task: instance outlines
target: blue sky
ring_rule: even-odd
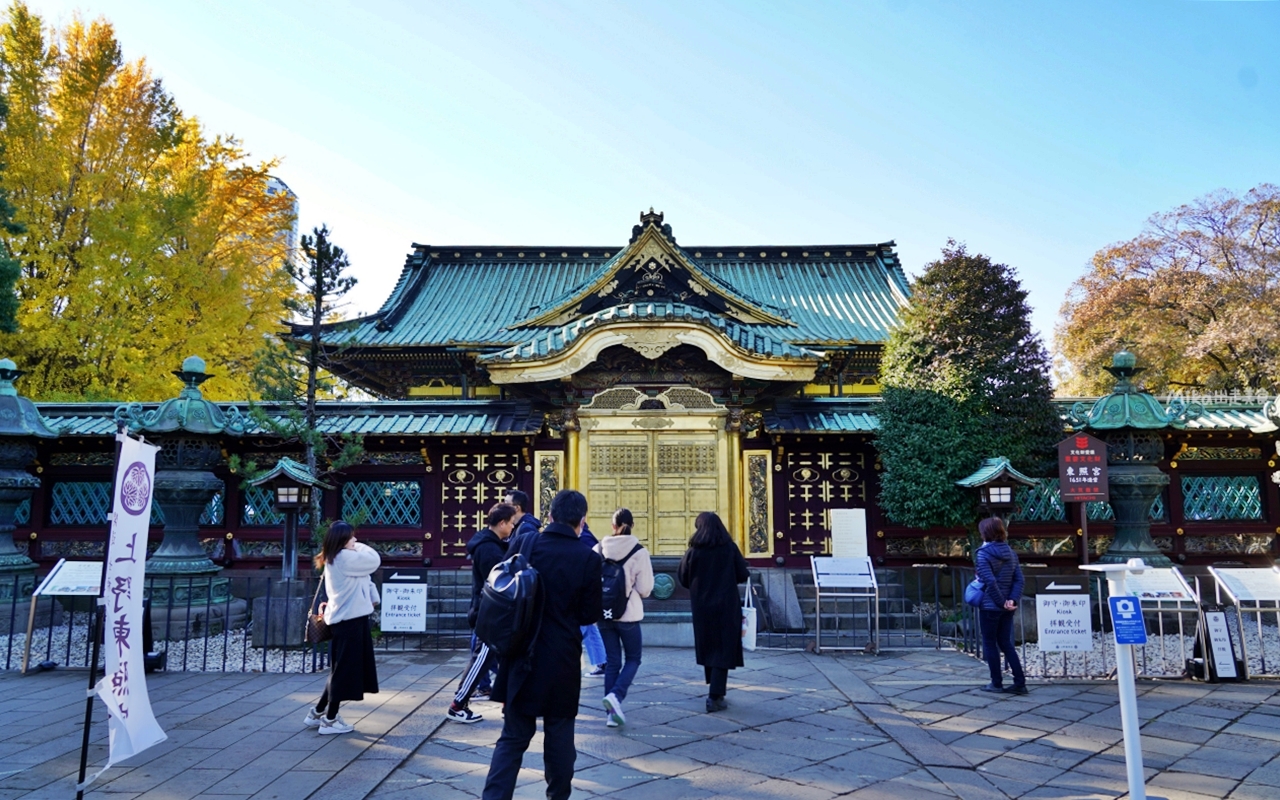
[[[127,58],[143,56],[185,109],[214,132],[234,132],[257,158],[282,158],[277,174],[300,195],[302,229],[327,222],[357,268],[350,312],[373,312],[389,292],[411,243],[620,246],[643,208],[662,209],[682,245],[897,243],[909,274],[917,274],[951,237],[1016,268],[1030,294],[1034,323],[1048,340],[1066,292],[1099,247],[1137,235],[1146,218],[1223,187],[1239,193],[1280,176],[1280,2],[796,2],[468,3],[41,0],[30,5],[49,22],[103,15],[115,25]]]

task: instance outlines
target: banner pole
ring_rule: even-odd
[[[110,534],[104,544],[103,567],[99,591],[92,613],[94,617],[91,656],[89,667],[89,674],[77,786],[76,800],[83,800],[90,732],[97,674],[96,670],[103,636],[103,625],[105,600],[106,568],[110,554]],[[118,472],[122,443],[117,437],[111,493],[110,497],[114,498],[116,491],[116,473]],[[117,436],[127,432],[125,423],[118,423]],[[114,500],[111,506],[114,512]]]

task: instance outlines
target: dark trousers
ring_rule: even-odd
[[[990,672],[991,686],[1002,687],[1001,653],[1005,656],[1013,675],[1013,682],[1015,686],[1025,685],[1025,676],[1013,640],[1014,612],[1002,609],[990,610],[984,608],[979,611],[983,654]]]
[[[454,698],[453,705],[466,708],[472,695],[479,684],[482,677],[487,677],[488,669],[496,660],[488,645],[479,641],[479,649],[473,652],[468,669],[464,674]]]
[[[704,668],[705,682],[709,684],[709,697],[716,699],[720,699],[725,696],[727,688],[727,680],[728,668],[712,667],[708,666]]]
[[[503,730],[496,744],[481,800],[511,800],[516,784],[523,757],[536,730],[536,717],[516,714],[507,709],[504,718]],[[548,785],[546,795],[549,800],[566,800],[570,797],[576,752],[574,740],[574,717],[543,718],[544,741],[543,748],[544,775]]]
[[[316,713],[321,714],[330,719],[335,719],[338,713],[339,702],[336,698],[336,693],[331,692],[332,675],[330,675],[324,691],[315,708]]]
[[[604,644],[606,655],[604,682],[604,694],[612,693],[620,700],[624,700],[641,663],[642,649],[642,636],[639,622],[601,621],[598,625]],[[622,660],[625,651],[625,664]]]

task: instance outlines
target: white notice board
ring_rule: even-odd
[[[1198,598],[1179,571],[1175,568],[1148,568],[1140,574],[1131,572],[1126,575],[1126,589],[1128,593],[1138,597],[1140,601],[1146,601],[1180,603],[1186,602],[1193,603],[1198,602]]]
[[[417,569],[394,569],[388,574],[384,571],[381,593],[380,625],[382,631],[400,633],[424,633],[426,629],[428,591],[427,580],[427,570]]]
[[[41,596],[98,596],[102,588],[103,563],[94,561],[68,561],[62,558],[41,583],[33,594]]]
[[[1205,611],[1204,616],[1213,663],[1219,678],[1239,678],[1236,668],[1233,643],[1226,613],[1222,611]]]
[[[864,589],[876,589],[877,585],[873,566],[870,557],[848,558],[822,557],[813,556],[812,561],[815,582],[819,589],[845,588]]]
[[[865,509],[829,509],[832,540],[832,556],[839,558],[864,558],[868,556],[868,551]]]
[[[1093,649],[1090,596],[1086,594],[1038,594],[1037,598],[1037,621],[1040,652],[1089,651]]]
[[[1275,568],[1221,568],[1210,567],[1209,570],[1235,601],[1256,602],[1280,601],[1280,572]]]

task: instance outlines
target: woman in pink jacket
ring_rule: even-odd
[[[632,533],[634,522],[633,515],[628,509],[620,508],[615,512],[612,522],[613,535],[607,537],[594,548],[606,561],[621,562],[626,585],[627,603],[626,611],[617,619],[602,620],[598,625],[605,646],[606,660],[604,679],[604,707],[609,715],[607,727],[617,727],[626,723],[622,703],[641,663],[642,641],[640,623],[644,615],[643,598],[648,597],[654,586],[654,576],[649,553]]]

